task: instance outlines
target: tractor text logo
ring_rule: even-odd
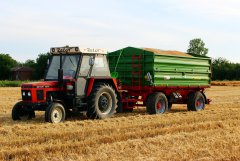
[[[52,48],[51,51],[53,53],[72,53],[79,52],[79,48],[77,47],[62,47],[58,48]]]
[[[57,48],[57,52],[69,52],[73,49],[75,49],[73,47],[69,47],[67,48]]]

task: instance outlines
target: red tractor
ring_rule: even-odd
[[[115,79],[111,77],[105,51],[101,49],[81,49],[78,47],[62,47],[58,48],[50,48],[52,56],[43,82],[39,82],[22,84],[21,89],[22,101],[16,103],[12,110],[12,120],[18,120],[31,119],[35,117],[35,111],[45,111],[45,121],[53,123],[58,123],[64,121],[68,112],[75,110],[82,111],[86,111],[87,117],[94,119],[96,118],[101,119],[111,117],[115,111],[118,102],[117,93],[118,88]]]

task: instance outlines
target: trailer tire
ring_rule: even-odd
[[[205,99],[202,93],[198,91],[196,92],[190,93],[188,97],[187,107],[189,111],[199,111],[204,110],[205,106]]]
[[[87,113],[87,117],[91,119],[104,119],[112,116],[114,113],[117,107],[117,104],[118,100],[115,91],[110,85],[101,83],[96,83],[98,84],[95,84],[91,93],[87,100],[88,100],[88,106]]]
[[[160,92],[158,92],[151,94],[148,98],[146,104],[147,108],[147,112],[150,114],[161,114],[165,113],[168,109],[168,102],[167,98],[164,93]]]
[[[35,112],[32,110],[31,110],[24,108],[23,103],[22,105],[22,101],[21,101],[17,103],[16,103],[13,108],[12,111],[12,118],[14,121],[19,120],[27,120],[31,119],[35,117]]]
[[[50,104],[47,108],[45,112],[45,121],[48,122],[53,123],[57,123],[64,122],[66,117],[66,113],[64,108],[62,104],[58,103],[54,103]]]

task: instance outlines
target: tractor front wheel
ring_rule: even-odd
[[[14,121],[17,120],[27,120],[31,119],[35,117],[35,112],[33,110],[27,109],[28,108],[24,106],[21,100],[20,102],[16,103],[13,108],[12,111],[12,118]]]
[[[91,93],[88,99],[88,104],[87,117],[93,119],[102,119],[110,117],[113,115],[117,106],[117,96],[113,88],[107,84],[99,83],[97,83],[93,88]]]
[[[59,123],[64,121],[66,116],[66,113],[64,108],[62,104],[58,103],[54,103],[50,104],[47,108],[45,112],[45,120],[46,122],[55,123]]]

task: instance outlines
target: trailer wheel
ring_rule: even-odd
[[[189,94],[187,105],[188,110],[191,111],[197,111],[204,110],[205,106],[205,99],[202,93],[198,91],[199,92],[194,92]]]
[[[116,93],[112,87],[106,84],[100,83],[96,83],[98,84],[94,85],[93,89],[88,99],[88,104],[87,117],[93,119],[102,119],[110,117],[113,115],[117,106],[117,102],[118,102]]]
[[[168,109],[168,103],[167,98],[164,93],[158,92],[151,94],[148,98],[146,104],[147,108],[147,112],[150,114],[161,114],[165,113]]]
[[[54,103],[50,104],[47,108],[45,112],[45,120],[46,122],[55,123],[59,123],[64,121],[66,117],[66,113],[64,108],[62,104],[58,103]]]
[[[32,110],[30,110],[23,106],[22,102],[21,101],[17,103],[16,103],[13,108],[12,111],[12,119],[15,120],[27,120],[31,119],[35,117],[35,112]]]

